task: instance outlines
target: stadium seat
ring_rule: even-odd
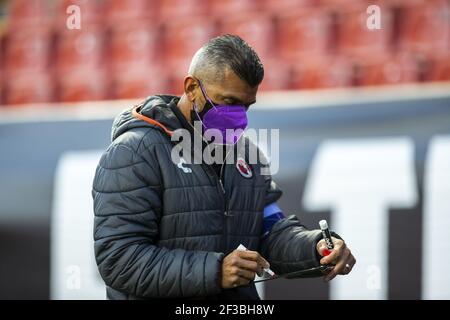
[[[2,82],[0,80],[0,107],[5,104],[6,104],[6,102],[4,96],[4,91]]]
[[[14,0],[12,1],[8,1],[7,14],[8,12],[8,27],[11,29],[20,29],[27,28],[33,26],[41,26],[49,23],[51,16],[51,6],[52,2],[48,0]]]
[[[312,57],[308,60],[300,61],[293,66],[291,85],[291,89],[312,89],[327,88],[351,86],[353,83],[353,71],[351,61],[350,61],[344,57]]]
[[[271,15],[250,13],[251,14],[243,13],[237,13],[220,20],[220,33],[223,34],[229,33],[238,35],[251,45],[256,51],[259,56],[262,60],[272,57],[277,52],[276,47],[274,44],[274,30],[274,20]]]
[[[446,53],[448,54],[440,54],[436,55],[431,58],[431,66],[429,76],[426,80],[433,81],[450,81],[450,53]]]
[[[157,18],[157,8],[158,1],[138,0],[129,0],[125,1],[121,0],[104,0],[104,8],[108,25],[113,26],[122,25],[125,23],[132,22],[138,20],[148,20]]]
[[[29,72],[44,72],[49,67],[53,36],[50,29],[46,28],[33,27],[24,29],[9,30],[5,40],[5,46],[4,50],[5,54],[4,59],[5,72],[9,74],[26,71]]]
[[[369,3],[370,5],[370,1],[364,0],[316,0],[316,4],[317,4],[320,6],[325,6],[329,5],[336,6],[350,6],[357,5],[366,4],[366,8]]]
[[[173,94],[181,95],[183,92],[184,78],[188,75],[188,71],[190,62],[190,59],[181,59],[170,62],[171,63],[164,67],[164,72],[167,76],[167,83],[168,85],[167,92]]]
[[[340,53],[348,55],[364,55],[368,53],[373,54],[386,54],[392,51],[393,27],[393,13],[391,7],[382,2],[378,2],[374,1],[373,3],[381,7],[380,15],[381,25],[381,29],[369,29],[367,24],[369,15],[366,11],[368,6],[367,4],[361,5],[352,5],[338,6],[336,11],[337,15],[337,28],[338,38],[337,45]]]
[[[111,29],[108,51],[110,55],[112,66],[115,72],[124,70],[133,65],[147,65],[153,63],[159,58],[160,48],[159,41],[159,31],[158,26],[152,26],[148,23],[144,21],[139,21],[134,23],[119,24]]]
[[[209,14],[210,5],[210,1],[198,0],[159,0],[159,18],[166,22],[172,21],[176,18],[182,18],[187,19],[193,22],[198,21],[199,17],[205,16]]]
[[[83,28],[87,25],[96,24],[103,24],[105,15],[103,12],[102,0],[58,0],[56,8],[55,27],[56,30],[61,30],[61,28],[66,27],[67,29],[67,23],[72,21],[67,19],[72,16],[75,12],[70,6],[74,5],[75,6],[79,7],[80,13],[80,27]]]
[[[424,3],[429,0],[312,0],[317,5],[322,7],[331,6],[336,8],[340,6],[340,7],[349,6],[349,7],[356,6],[363,6],[367,7],[374,4],[385,6],[386,5],[390,7],[394,6],[394,7],[407,5]],[[277,0],[272,0],[275,1]]]
[[[355,85],[362,86],[384,85],[391,84],[395,84],[413,82],[419,81],[420,77],[420,71],[417,59],[415,57],[408,54],[398,54],[396,55],[377,55],[367,56],[360,59],[356,59],[354,63],[355,69],[355,78],[354,76]]]
[[[64,29],[57,35],[56,52],[56,64],[58,73],[60,73],[81,67],[85,67],[96,68],[103,64],[104,60],[104,35],[102,27],[98,25],[86,26],[79,30],[68,30]]]
[[[450,2],[445,0],[430,0],[420,5],[405,5],[403,8],[403,13],[400,25],[400,40],[402,49],[411,51],[434,52],[439,51],[444,53],[450,51]]]
[[[109,78],[102,69],[96,69],[84,67],[85,68],[78,68],[65,73],[63,76],[59,76],[57,80],[57,97],[58,101],[68,102],[85,101],[108,99],[109,85],[110,85]]]
[[[318,0],[264,0],[260,2],[262,2],[264,10],[268,12],[277,13],[282,13],[287,12],[291,10],[297,11],[298,10],[307,8],[318,3]]]
[[[290,89],[292,76],[292,69],[291,64],[287,63],[283,61],[272,59],[268,59],[263,61],[264,69],[264,78],[262,82],[259,87],[260,92],[261,91],[286,90]]]
[[[4,90],[5,92],[4,83],[4,82],[2,78],[1,71],[0,69],[0,106],[6,103],[5,99],[5,95]]]
[[[4,62],[4,36],[0,34],[0,105],[4,103],[4,78],[5,71]]]
[[[382,1],[392,7],[400,8],[405,6],[416,5],[422,4],[430,0],[376,0],[378,1]]]
[[[297,59],[305,55],[316,54],[324,55],[330,49],[332,33],[332,25],[331,16],[326,10],[313,8],[294,10],[278,15],[276,20],[277,30],[277,37],[278,41],[277,45],[281,57],[287,59]]]
[[[153,66],[145,69],[136,67],[130,69],[124,73],[116,73],[113,80],[112,89],[113,97],[117,99],[123,99],[142,98],[150,95],[167,93],[169,89],[168,77],[166,73],[157,66]]]
[[[17,73],[12,77],[10,77],[5,85],[4,92],[5,94],[4,103],[9,104],[16,104],[35,103],[50,102],[54,101],[54,80],[51,74],[47,73],[37,73],[25,72],[23,73]]]
[[[257,0],[229,0],[225,1],[221,0],[210,0],[210,10],[211,14],[224,18],[233,17],[235,14],[250,13],[257,11],[259,11],[263,8],[262,5],[265,1]]]
[[[202,20],[187,18],[174,19],[163,26],[165,60],[165,64],[175,61],[177,64],[179,60],[190,60],[193,54],[205,43],[213,36],[217,35],[217,25],[215,19],[207,19],[206,17]]]

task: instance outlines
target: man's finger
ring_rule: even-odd
[[[345,275],[348,274],[352,271],[353,267],[356,262],[356,260],[351,254],[349,258],[343,272],[341,273]]]
[[[242,269],[246,269],[255,272],[257,272],[262,269],[261,268],[259,264],[256,261],[243,259],[244,258],[238,258],[237,263],[236,261],[236,266]]]
[[[261,265],[261,266],[265,268],[270,267],[270,265],[258,252],[254,251],[247,250],[245,251],[237,251],[238,256],[243,259],[250,260],[254,261]]]
[[[255,251],[245,250],[242,251],[238,250],[236,252],[237,256],[243,259],[250,260],[257,262],[258,262],[258,259],[259,253]]]
[[[244,278],[241,277],[240,276],[235,284],[235,287],[241,286],[245,286],[249,284],[250,282],[250,281]]]
[[[331,281],[329,280],[335,277],[334,272],[334,266],[333,269],[332,269],[323,277],[323,281],[326,282]]]
[[[256,273],[259,277],[263,277],[264,273],[264,272],[263,268],[260,268]]]
[[[260,255],[259,258],[258,262],[261,267],[265,268],[269,268],[270,266],[269,262],[264,258]]]
[[[335,267],[334,270],[336,274],[342,274],[345,270],[350,259],[350,251],[351,250],[348,249],[344,250]]]
[[[341,246],[337,247],[335,247],[328,256],[324,257],[320,260],[320,263],[324,265],[329,264],[338,259],[339,257],[346,248],[346,246],[344,242]]]
[[[339,274],[343,274],[344,269],[345,269],[348,262],[348,259],[350,255],[350,250],[344,250],[344,251],[338,262],[331,272],[327,274],[324,278],[324,282],[328,282],[332,280]]]
[[[337,276],[337,271],[336,273],[335,269],[333,269],[324,277],[324,281],[327,282],[331,281],[333,279]]]
[[[244,269],[239,269],[237,273],[238,276],[247,280],[250,281],[254,280],[255,276],[255,273],[251,271]]]
[[[251,281],[253,279],[248,279],[242,276],[239,276],[239,274],[236,274],[235,278],[232,283],[233,283],[233,287],[243,286],[248,285]]]
[[[324,240],[321,240],[321,242],[319,242],[318,247],[317,249],[321,257],[322,256],[323,258],[324,254],[324,251],[328,249],[327,248]]]

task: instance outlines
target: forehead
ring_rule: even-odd
[[[210,95],[215,97],[213,98],[221,97],[219,98],[232,97],[239,99],[242,102],[246,103],[250,103],[256,100],[256,96],[258,88],[258,86],[254,87],[249,86],[245,81],[239,78],[231,69],[225,68],[223,78],[219,81],[210,84],[206,84],[208,93]]]

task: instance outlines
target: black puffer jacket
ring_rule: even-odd
[[[308,231],[299,222],[295,216],[291,216],[276,223],[268,236],[262,238],[263,214],[264,207],[280,198],[281,192],[271,180],[270,176],[260,175],[261,164],[251,164],[253,174],[251,178],[244,178],[233,164],[226,164],[222,171],[223,190],[216,171],[206,164],[185,164],[180,166],[171,162],[171,150],[174,145],[166,131],[159,125],[151,124],[134,116],[129,108],[115,118],[112,130],[112,143],[103,154],[96,170],[92,192],[95,216],[94,233],[96,261],[101,275],[107,286],[107,296],[111,299],[161,298],[165,297],[259,299],[254,284],[224,291],[220,286],[221,260],[241,243],[249,249],[258,251],[268,260],[276,273],[283,273],[319,265],[315,247],[322,234],[318,230]],[[155,120],[169,130],[174,130],[182,126],[174,111],[178,98],[173,96],[151,96],[138,109],[138,113]]]

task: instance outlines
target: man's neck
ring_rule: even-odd
[[[191,103],[184,94],[183,94],[177,104],[178,109],[179,108],[181,112],[188,122],[192,124],[191,113]]]

